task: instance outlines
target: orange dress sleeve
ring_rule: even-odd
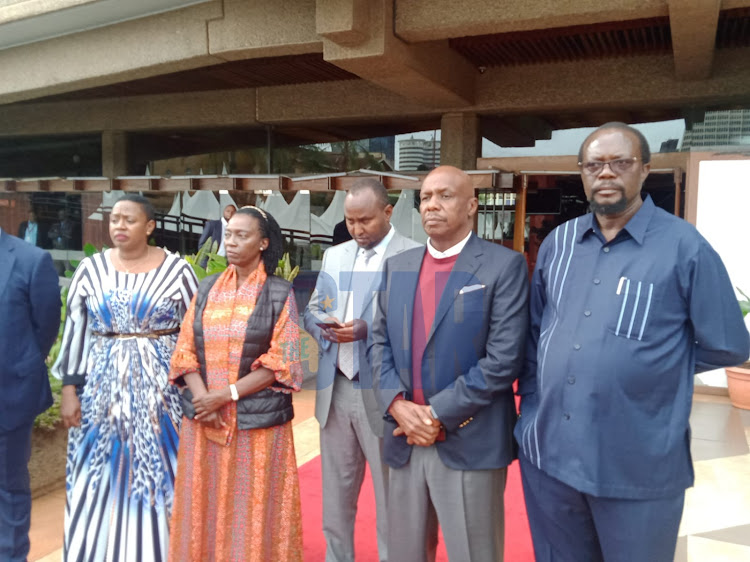
[[[196,297],[194,296],[184,316],[176,345],[171,358],[169,378],[170,382],[174,384],[182,384],[182,377],[191,372],[199,372],[199,364],[195,349],[194,335],[193,326],[195,314],[195,305]]]
[[[255,360],[250,369],[254,370],[262,366],[274,371],[276,381],[284,387],[272,387],[273,390],[288,393],[300,390],[303,377],[302,367],[300,361],[300,334],[298,314],[294,294],[291,290],[275,326],[269,350]]]

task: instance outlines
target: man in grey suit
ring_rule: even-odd
[[[352,240],[330,248],[324,254],[322,268],[304,318],[306,330],[317,340],[321,352],[317,377],[316,417],[319,421],[323,487],[323,530],[327,546],[326,561],[331,562],[354,561],[354,525],[358,498],[365,471],[365,462],[369,463],[376,497],[378,549],[381,562],[387,560],[387,540],[386,501],[388,485],[388,470],[382,459],[383,420],[376,401],[369,365],[366,358],[366,341],[373,314],[373,298],[381,285],[383,262],[392,255],[420,245],[397,233],[389,222],[393,209],[384,186],[376,180],[369,178],[358,181],[350,190],[345,201],[345,218]]]

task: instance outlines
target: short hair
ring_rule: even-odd
[[[637,129],[622,122],[608,122],[599,127],[587,136],[581,145],[578,155],[578,161],[582,163],[584,152],[593,137],[602,130],[610,130],[614,129],[628,132],[635,136],[638,141],[641,155],[641,160],[644,165],[650,163],[651,157],[651,153],[648,142],[643,134]]]
[[[355,196],[360,193],[367,190],[371,191],[382,204],[383,208],[389,205],[390,203],[387,190],[381,182],[373,178],[360,178],[351,187],[348,192],[349,195]]]
[[[256,207],[246,206],[237,210],[235,215],[244,215],[253,217],[257,219],[263,237],[269,239],[269,244],[262,254],[262,258],[267,275],[274,275],[276,269],[279,261],[283,255],[283,238],[280,227],[272,215],[266,211],[262,211]]]
[[[142,210],[146,216],[148,221],[155,220],[156,214],[155,208],[147,198],[141,195],[131,193],[127,193],[118,199],[114,204],[125,201],[133,202],[140,205]]]

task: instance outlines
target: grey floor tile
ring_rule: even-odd
[[[706,460],[750,453],[743,423],[743,416],[739,410],[726,404],[694,402],[690,420],[692,433],[691,449],[694,461]]]
[[[750,524],[740,526],[722,529],[705,533],[697,534],[695,535],[698,536],[714,540],[746,546],[750,546]]]
[[[677,542],[674,560],[674,562],[688,562],[687,550],[687,536],[682,536],[684,537],[679,537]]]

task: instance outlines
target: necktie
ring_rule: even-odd
[[[338,360],[339,370],[345,374],[351,381],[359,371],[359,358],[354,349],[354,342],[339,343]],[[344,321],[360,317],[361,299],[357,300],[352,300],[354,287],[350,287],[350,290],[346,307]],[[364,265],[367,269],[370,260],[376,253],[373,248],[363,250]],[[352,306],[352,318],[347,318],[347,309]]]
[[[370,260],[376,253],[375,249],[369,248],[371,249],[365,249],[363,253],[364,257],[364,262],[365,266],[368,266]]]

